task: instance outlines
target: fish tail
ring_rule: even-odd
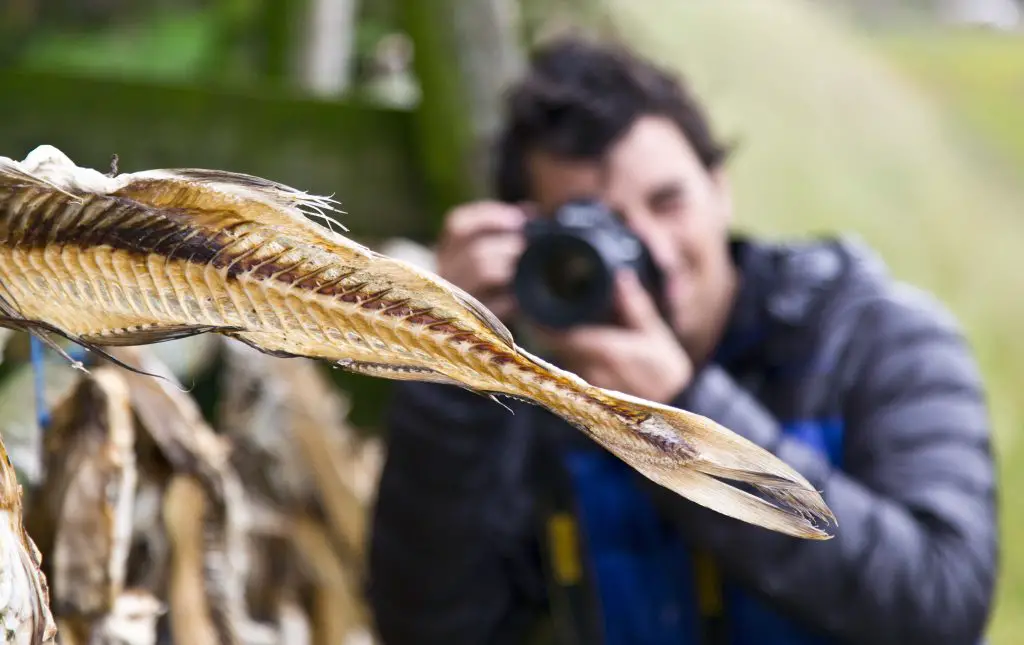
[[[817,490],[798,472],[770,452],[704,416],[600,388],[588,388],[594,396],[618,412],[583,419],[569,408],[554,411],[583,430],[600,444],[649,479],[700,505],[733,518],[792,536],[808,539],[828,539],[833,536],[819,525],[837,525],[836,519]]]

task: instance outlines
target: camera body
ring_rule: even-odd
[[[621,220],[614,211],[599,201],[579,200],[565,203],[549,218],[531,220],[525,227],[526,248],[517,263],[513,287],[521,312],[532,321],[551,328],[566,328],[583,324],[607,324],[613,321],[616,273],[623,268],[632,269],[659,306],[661,301],[662,277],[647,247]]]

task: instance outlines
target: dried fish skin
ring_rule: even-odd
[[[225,339],[225,383],[219,411],[220,429],[231,438],[235,448],[233,461],[248,490],[258,492],[285,513],[304,507],[327,519],[336,539],[361,562],[363,552],[366,516],[381,464],[378,458],[382,450],[377,439],[359,439],[345,420],[349,404],[332,386],[311,360],[275,358],[239,342]]]
[[[252,522],[249,500],[230,462],[230,445],[207,425],[196,402],[183,392],[166,365],[144,348],[119,347],[111,350],[119,360],[135,370],[125,374],[136,416],[175,470],[161,503],[163,526],[168,530],[170,567],[168,582],[172,597],[169,602],[171,620],[186,636],[182,642],[199,643],[212,636],[217,644],[240,643],[256,644],[270,641],[271,629],[250,620],[245,603],[245,583],[250,571],[249,544]],[[146,377],[143,372],[159,375],[161,379]]]
[[[166,606],[150,593],[142,590],[127,589],[117,597],[109,614],[104,617],[87,645],[157,645],[157,621],[166,611]]]
[[[330,201],[251,175],[196,169],[156,170],[110,176],[77,166],[52,146],[40,146],[23,163],[0,157],[0,307],[7,315],[6,324],[67,336],[98,351],[105,345],[145,344],[207,332],[227,334],[269,354],[330,360],[352,372],[381,378],[430,381],[460,386],[490,396],[503,395],[537,404],[560,416],[651,480],[714,511],[800,538],[825,539],[831,536],[816,524],[836,520],[820,495],[800,474],[773,455],[705,417],[597,387],[518,348],[507,328],[489,311],[461,289],[424,270],[380,254],[313,222],[309,217],[332,207]],[[768,501],[734,488],[723,480],[753,484]]]
[[[311,360],[276,358],[232,339],[223,339],[225,367],[218,426],[233,442],[233,462],[247,490],[260,500],[249,499],[256,507],[266,502],[263,538],[254,546],[259,555],[252,559],[257,566],[249,580],[250,596],[264,611],[287,604],[289,590],[307,599],[312,645],[374,640],[360,585],[365,574],[365,536],[372,486],[378,477],[380,464],[372,458],[378,440],[361,440],[345,420],[350,405]],[[282,568],[296,577],[290,588],[281,580],[289,578]],[[283,545],[277,537],[288,537]]]
[[[4,515],[0,522],[0,625],[5,645],[48,645],[56,642],[57,628],[50,610],[48,584],[41,568],[41,555],[35,544],[25,531],[22,522],[22,491],[0,437],[0,511]]]
[[[215,622],[215,610],[209,603],[204,572],[204,527],[207,499],[201,485],[192,478],[183,475],[173,478],[164,499],[164,524],[167,528],[172,548],[168,585],[171,631],[175,643],[193,643],[197,645],[217,645],[223,639],[222,626]],[[238,643],[238,637],[230,633],[223,642]]]
[[[94,620],[110,611],[123,588],[132,533],[132,517],[137,479],[134,447],[135,433],[127,386],[120,370],[105,365],[79,380],[78,385],[54,411],[53,421],[44,441],[46,479],[34,498],[32,528],[41,527],[37,537],[50,559],[53,609],[63,624],[75,624],[88,635]]]

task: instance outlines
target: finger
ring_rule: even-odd
[[[538,205],[535,203],[527,201],[523,201],[516,204],[517,207],[527,220],[534,220],[541,217],[541,213]]]
[[[648,328],[660,320],[660,314],[652,297],[639,280],[635,272],[629,270],[619,271],[616,277],[616,288],[615,303],[616,311],[623,324],[629,328],[638,330]]]
[[[526,216],[520,208],[511,205],[494,202],[472,204],[458,208],[447,217],[442,233],[440,246],[455,245],[463,245],[469,240],[481,235],[505,233],[519,233],[526,220]]]
[[[457,284],[474,295],[480,295],[480,292],[495,286],[506,285],[510,282],[517,259],[522,252],[524,243],[521,237],[508,234],[494,234],[484,237],[479,237],[468,241],[463,245],[458,246],[451,244],[439,251],[437,255],[437,272],[443,277]]]
[[[600,388],[618,390],[618,380],[611,371],[602,367],[600,368],[595,368],[587,372],[586,376],[581,375],[590,384]]]
[[[545,333],[545,340],[552,348],[561,353],[569,353],[588,358],[602,355],[614,350],[622,340],[622,330],[614,327],[592,326],[575,328],[567,331],[549,331]]]
[[[495,279],[508,282],[511,278],[517,263],[525,248],[525,241],[520,237],[513,237],[505,235],[477,239],[465,249],[463,255],[472,270],[477,271],[491,281]]]
[[[471,293],[480,293],[496,289],[507,291],[510,287],[519,257],[523,249],[523,242],[519,239],[510,239],[504,236],[496,238],[490,237],[476,240],[462,253],[455,256],[444,269],[458,275],[460,280],[465,284],[464,288]]]

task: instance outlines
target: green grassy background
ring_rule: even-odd
[[[773,236],[840,231],[854,233],[878,250],[895,275],[932,291],[950,307],[967,329],[990,388],[1001,478],[1002,572],[990,635],[994,644],[1019,643],[1024,632],[1024,505],[1015,502],[1013,491],[1024,488],[1024,452],[1018,439],[1023,415],[1016,388],[1024,379],[1024,344],[1018,340],[1024,316],[1024,220],[1024,36],[931,29],[904,33],[860,32],[809,3],[781,0],[763,4],[741,0],[610,0],[610,15],[619,32],[650,54],[682,70],[705,100],[720,130],[740,143],[731,171],[741,226]]]

